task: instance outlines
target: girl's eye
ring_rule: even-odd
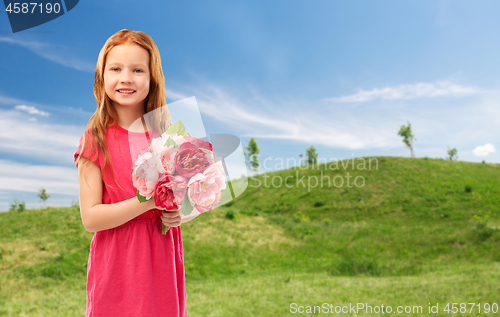
[[[144,72],[140,69],[136,69],[135,71],[134,69],[134,72],[138,72],[139,73]]]
[[[110,69],[112,70],[111,71],[115,72],[120,70],[118,69],[120,68],[114,67]]]

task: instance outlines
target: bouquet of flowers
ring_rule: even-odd
[[[178,209],[184,215],[189,215],[195,207],[201,214],[206,210],[212,210],[213,205],[219,203],[221,196],[221,191],[226,188],[225,174],[221,159],[217,162],[211,143],[189,135],[181,121],[179,120],[168,128],[160,137],[152,139],[148,150],[143,151],[135,161],[132,175],[133,183],[136,188],[139,201],[143,202],[155,198],[155,205],[169,210]],[[169,228],[162,224],[162,233],[166,234]],[[161,216],[161,210],[156,216]]]

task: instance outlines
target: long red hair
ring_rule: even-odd
[[[149,64],[150,74],[150,87],[148,95],[145,100],[144,109],[145,113],[155,110],[158,112],[148,121],[150,127],[158,133],[164,132],[171,124],[171,118],[166,103],[164,77],[161,65],[161,59],[159,51],[152,38],[144,32],[124,29],[115,33],[106,41],[99,54],[95,71],[95,78],[93,90],[97,105],[97,109],[90,119],[86,127],[86,132],[83,138],[82,149],[75,163],[78,164],[86,150],[95,155],[87,159],[95,162],[101,150],[104,158],[102,169],[104,170],[109,169],[110,175],[114,175],[111,161],[105,145],[106,131],[108,127],[117,125],[118,119],[118,115],[110,99],[105,92],[104,79],[104,73],[107,54],[115,46],[129,42],[132,42],[146,49],[149,53],[150,60]],[[83,167],[86,168],[91,162],[86,160]],[[106,184],[106,181],[103,172],[103,179]]]

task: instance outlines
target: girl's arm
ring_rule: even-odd
[[[156,207],[153,199],[147,201],[142,203],[135,197],[113,204],[102,204],[102,177],[101,170],[94,162],[90,162],[89,166],[83,170],[84,161],[78,165],[79,191],[80,210],[83,224],[86,230],[90,232],[95,232],[113,228],[119,226],[145,212]]]
[[[196,208],[193,208],[192,213],[186,216],[181,216],[181,224],[192,220],[201,214]]]

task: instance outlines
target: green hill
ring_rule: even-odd
[[[250,178],[247,190],[237,199],[182,226],[189,316],[283,316],[291,314],[291,303],[304,306],[329,303],[334,306],[362,303],[395,307],[421,305],[425,316],[429,305],[439,304],[440,316],[444,316],[446,303],[500,303],[500,233],[499,228],[500,202],[500,166],[493,164],[453,162],[436,159],[416,159],[393,157],[376,157],[368,164],[370,158],[358,158],[336,165],[332,162],[313,167],[283,170]],[[78,207],[68,207],[0,213],[0,316],[83,316],[85,311],[86,264],[91,233],[86,232],[81,224]],[[480,315],[477,308],[467,315]],[[232,183],[235,188],[241,185],[238,180]]]

